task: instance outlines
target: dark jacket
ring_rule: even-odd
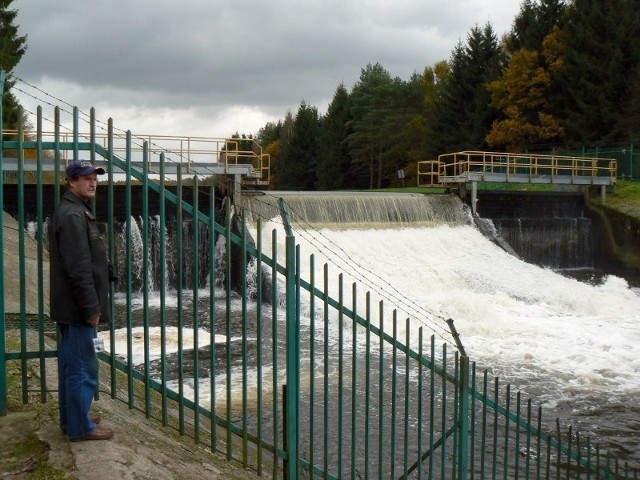
[[[96,220],[87,204],[68,190],[63,196],[58,207],[51,220],[49,228],[50,278],[50,311],[53,321],[64,324],[82,324],[100,314],[100,323],[109,323],[109,286],[108,259],[105,244],[96,225]]]

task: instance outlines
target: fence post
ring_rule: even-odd
[[[5,336],[6,333],[4,295],[4,227],[3,223],[4,211],[4,204],[3,193],[4,187],[3,143],[2,133],[3,129],[2,118],[2,103],[6,73],[0,69],[0,174],[3,178],[0,178],[0,393],[0,411],[0,416],[7,416],[7,403],[8,399],[6,358],[5,349],[6,351]]]
[[[459,462],[458,469],[458,480],[466,480],[467,476],[468,463],[469,423],[469,398],[470,394],[469,385],[469,359],[455,327],[453,319],[450,318],[446,321],[449,326],[453,338],[460,353],[460,374],[458,416],[458,436],[459,440],[457,453]]]
[[[299,319],[297,313],[296,266],[296,257],[295,238],[291,227],[288,209],[284,201],[281,197],[278,202],[286,233],[286,245],[285,249],[286,261],[285,297],[286,301],[286,358],[287,400],[286,413],[287,423],[284,429],[285,435],[288,440],[287,451],[286,478],[293,479],[299,479],[299,454],[298,450],[299,438],[298,434],[299,424],[299,347],[298,343],[299,327]]]
[[[469,406],[469,357],[465,355],[460,357],[460,370],[459,417],[459,434],[458,455],[459,461],[458,476],[459,480],[466,480],[467,476],[468,464]]]

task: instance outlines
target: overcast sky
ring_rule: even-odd
[[[295,114],[301,101],[306,101],[324,113],[340,82],[350,91],[365,65],[379,63],[392,75],[405,79],[440,60],[448,59],[455,45],[466,37],[472,27],[490,22],[499,37],[510,29],[522,0],[100,0],[15,0],[10,6],[18,11],[19,35],[27,35],[28,50],[13,73],[47,95],[19,81],[15,87],[30,93],[13,92],[30,112],[42,104],[44,117],[53,118],[52,102],[70,111],[67,103],[87,112],[93,106],[100,121],[113,118],[116,128],[141,134],[226,137],[236,132],[254,134],[269,121],[281,120],[289,110]]]

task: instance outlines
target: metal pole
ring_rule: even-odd
[[[287,422],[285,429],[288,440],[286,474],[291,480],[299,478],[298,438],[299,384],[299,348],[298,341],[299,319],[297,313],[296,268],[296,256],[295,239],[292,230],[286,204],[281,197],[278,202],[286,231],[286,277],[285,281],[286,315],[286,366],[287,388],[287,406],[286,410]]]
[[[458,447],[458,473],[457,478],[460,480],[466,480],[467,476],[469,423],[469,360],[459,335],[454,325],[454,321],[450,317],[447,321],[453,337],[460,354],[460,376],[458,414],[458,436],[459,440]]]
[[[7,390],[7,380],[5,330],[6,326],[5,321],[4,280],[4,274],[0,274],[0,392],[4,392],[0,396],[0,416],[7,416],[7,403],[8,399]],[[4,273],[4,226],[3,224],[4,200],[3,196],[4,184],[3,150],[2,137],[2,115],[3,111],[2,104],[6,74],[3,70],[0,70],[0,175],[3,175],[0,179],[0,271]]]

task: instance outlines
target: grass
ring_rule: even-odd
[[[607,194],[606,201],[607,206],[619,211],[636,217],[640,216],[640,182],[627,180],[619,180],[616,185],[615,191]]]
[[[640,181],[628,180],[618,180],[614,189],[606,193],[606,206],[613,209],[632,216],[640,218]],[[556,191],[554,185],[544,184],[512,184],[485,182],[479,182],[478,186],[478,190],[505,191],[553,192]],[[381,192],[395,192],[410,193],[433,194],[444,193],[444,188],[410,187],[399,187],[375,190]],[[592,198],[596,199],[600,198],[599,193]]]

